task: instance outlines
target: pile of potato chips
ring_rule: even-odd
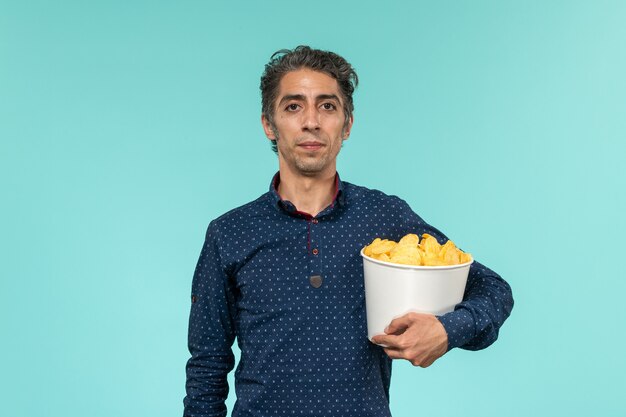
[[[455,265],[465,263],[471,261],[471,255],[458,249],[452,241],[448,240],[444,245],[440,245],[434,237],[424,232],[421,241],[416,234],[407,234],[398,242],[385,239],[376,238],[371,244],[365,247],[363,253],[372,258],[388,262],[401,264],[421,266],[434,266]]]

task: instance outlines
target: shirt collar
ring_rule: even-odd
[[[311,217],[310,214],[298,211],[294,204],[287,200],[283,200],[278,191],[278,186],[280,182],[280,172],[277,172],[273,177],[270,184],[269,193],[274,207],[279,210],[284,211],[290,214],[303,216],[304,217]],[[335,174],[335,194],[332,203],[327,209],[323,210],[320,214],[325,214],[326,210],[333,209],[337,206],[343,206],[345,203],[345,195],[343,182],[341,180],[338,173]]]

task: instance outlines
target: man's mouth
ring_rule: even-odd
[[[324,145],[323,143],[314,141],[304,141],[306,142],[299,143],[298,146],[304,149],[309,150],[316,150],[321,149]]]

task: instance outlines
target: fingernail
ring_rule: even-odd
[[[388,333],[389,326],[387,326],[384,330],[385,333]]]

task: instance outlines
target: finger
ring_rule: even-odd
[[[385,330],[385,333],[390,334],[395,334],[399,332],[402,332],[408,328],[412,322],[411,312],[406,314],[391,321]]]
[[[432,365],[436,359],[432,359],[428,358],[430,359],[425,360],[420,366],[424,368],[426,368]]]
[[[401,327],[403,328],[391,328],[391,330],[389,326],[384,330],[386,334],[400,336],[398,335],[402,335],[405,332],[407,328]]]
[[[398,348],[398,339],[399,337],[394,335],[390,335],[386,334],[388,335],[377,335],[375,336],[371,339],[373,343],[380,345],[384,345],[391,348]]]
[[[387,355],[392,359],[404,359],[405,357],[402,351],[401,350],[386,348],[384,350]]]

